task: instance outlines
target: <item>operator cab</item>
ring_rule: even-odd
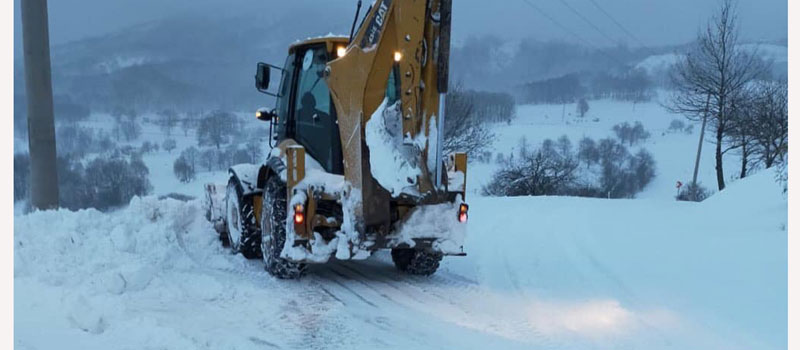
[[[325,72],[327,63],[343,55],[348,42],[348,37],[325,37],[312,39],[293,44],[289,49],[289,53],[283,68],[263,63],[258,64],[256,79],[256,88],[261,92],[276,97],[276,108],[270,112],[261,111],[256,114],[259,119],[269,121],[275,129],[273,138],[278,142],[291,138],[304,147],[309,155],[319,162],[327,172],[340,175],[344,173],[342,151],[336,110],[326,81]],[[272,69],[280,70],[281,74],[280,85],[276,93],[268,91],[270,73]]]

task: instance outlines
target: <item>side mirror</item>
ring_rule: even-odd
[[[270,80],[270,72],[271,68],[268,64],[259,62],[257,65],[257,70],[255,78],[255,84],[258,91],[265,92],[269,88]]]
[[[273,110],[269,110],[265,108],[261,108],[256,111],[256,117],[258,120],[265,121],[272,121],[273,119],[277,120],[277,115],[274,109]]]

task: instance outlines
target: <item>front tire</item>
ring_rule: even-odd
[[[236,180],[232,178],[228,184],[226,194],[226,229],[227,242],[233,254],[240,253],[248,259],[256,259],[261,257],[260,240],[261,242],[261,233],[256,222],[253,205],[250,201],[242,198],[242,190]]]
[[[273,176],[267,181],[267,185],[263,192],[263,201],[261,219],[261,248],[266,271],[276,278],[283,279],[297,279],[303,276],[307,268],[306,264],[294,262],[288,260],[280,257],[286,238],[286,227],[287,209],[286,186],[278,178]]]
[[[443,255],[439,253],[434,253],[421,250],[411,249],[392,249],[391,253],[392,259],[396,267],[401,271],[414,275],[430,276],[435,273],[438,268],[443,257]]]

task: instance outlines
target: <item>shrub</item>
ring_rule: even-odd
[[[586,163],[587,167],[598,162],[600,157],[595,140],[585,137],[580,140],[578,148],[578,159]]]
[[[517,154],[513,154],[506,159],[498,159],[501,164],[501,168],[483,189],[483,195],[502,196],[543,195],[565,195],[589,197],[622,198],[631,198],[646,187],[655,176],[655,161],[648,151],[641,150],[632,156],[626,147],[618,141],[608,138],[596,143],[593,139],[583,138],[579,146],[578,157],[573,153],[570,141],[565,137],[561,137],[557,141],[545,140],[538,149],[530,150],[523,137]],[[579,161],[588,162],[583,171],[579,170]]]
[[[677,201],[687,201],[700,202],[708,198],[710,194],[708,190],[699,183],[689,183],[688,185],[684,186],[676,197]]]
[[[645,130],[641,122],[638,121],[631,125],[627,122],[622,123],[615,125],[612,129],[622,143],[627,143],[630,147],[649,138],[651,134]]]
[[[225,151],[225,157],[226,161],[225,168],[229,167],[233,165],[245,163],[251,163],[252,158],[248,150],[237,147],[238,146],[230,145]]]
[[[185,149],[181,152],[181,156],[183,156],[191,167],[195,170],[200,159],[200,152],[196,147],[192,146]]]
[[[152,188],[148,179],[149,170],[139,156],[133,156],[127,161],[120,157],[102,158],[96,158],[87,165],[85,173],[87,184],[93,189],[92,193],[93,207],[103,210],[127,204],[132,197],[145,195],[149,193]]]
[[[57,160],[57,165],[59,189],[59,206],[71,210],[77,210],[96,206],[94,198],[92,184],[87,181],[85,175],[85,170],[82,163],[77,159],[66,156],[60,156]]]
[[[183,183],[188,183],[194,180],[197,170],[198,163],[200,163],[202,158],[199,150],[194,147],[189,147],[183,151],[173,164],[173,171],[176,177]]]
[[[71,156],[73,155],[81,157],[89,153],[98,153],[106,151],[115,147],[115,143],[110,139],[109,135],[96,129],[81,127],[70,124],[57,126],[56,133],[56,143],[58,154],[66,156]]]
[[[215,148],[210,148],[201,152],[200,157],[200,163],[207,171],[211,171],[217,168],[219,157],[219,153]]]
[[[162,148],[168,152],[169,153],[177,147],[177,144],[175,140],[173,139],[168,139],[170,138],[166,139],[165,139],[162,144]]]
[[[61,207],[73,210],[89,208],[95,208],[99,210],[107,210],[127,204],[133,196],[141,196],[149,194],[152,189],[148,179],[149,170],[139,157],[133,157],[126,159],[119,155],[97,157],[84,167],[80,160],[74,157],[58,157],[59,202]]]
[[[142,128],[138,121],[134,119],[121,119],[117,121],[113,131],[118,140],[123,139],[129,142],[137,139],[141,136]]]
[[[668,131],[673,132],[683,132],[686,126],[684,122],[679,119],[675,119],[671,121],[669,126]]]
[[[173,170],[176,177],[183,183],[188,183],[194,180],[196,173],[194,167],[191,166],[189,162],[184,155],[180,155],[174,163]]]
[[[141,154],[148,154],[154,152],[158,146],[157,144],[154,144],[149,141],[146,141],[142,143],[142,144],[139,151]]]
[[[600,141],[599,149],[601,169],[600,176],[600,192],[604,198],[632,198],[639,192],[645,188],[655,176],[655,162],[649,152],[642,150],[632,156],[624,145],[612,139],[604,139]]]
[[[215,146],[218,150],[223,145],[229,143],[234,136],[240,131],[239,122],[232,113],[221,111],[215,111],[200,120],[197,132],[198,146]]]
[[[512,157],[504,163],[503,168],[497,172],[491,182],[483,188],[483,194],[497,196],[550,195],[566,194],[569,190],[570,185],[575,181],[578,163],[571,151],[571,146],[567,138],[562,138],[556,143],[551,140],[545,140],[540,148],[535,150],[530,150],[524,139],[521,143],[517,158]]]
[[[589,105],[585,98],[580,98],[577,103],[576,108],[576,112],[580,118],[584,118],[586,114],[589,110]]]

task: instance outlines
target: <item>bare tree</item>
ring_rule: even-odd
[[[230,142],[239,130],[238,122],[234,115],[230,113],[222,111],[216,111],[211,113],[207,116],[200,120],[197,132],[198,145],[202,146],[209,145],[214,146],[219,150],[221,146]]]
[[[709,124],[714,134],[715,152],[715,166],[719,191],[725,188],[725,182],[723,170],[723,139],[729,127],[729,115],[730,99],[744,88],[746,84],[763,72],[764,67],[754,52],[747,52],[738,47],[738,35],[737,18],[732,0],[723,0],[719,12],[708,24],[704,32],[699,34],[694,48],[675,67],[671,75],[675,90],[669,107],[673,112],[682,113],[692,120],[701,119],[704,113],[708,108]]]
[[[177,147],[177,144],[175,140],[170,138],[163,140],[162,148],[168,152],[169,153]]]
[[[190,165],[188,160],[182,155],[176,159],[173,166],[173,170],[176,177],[183,183],[188,183],[194,180],[196,173],[195,168]]]
[[[580,98],[577,103],[576,107],[576,111],[578,115],[580,118],[584,118],[586,114],[589,110],[589,105],[585,98]]]
[[[762,82],[756,86],[754,99],[751,106],[754,117],[750,119],[751,124],[749,129],[756,146],[754,152],[764,164],[765,168],[771,168],[777,163],[783,161],[788,151],[788,91],[786,81],[780,82]]]
[[[211,171],[216,167],[219,156],[219,151],[213,148],[209,148],[201,152],[200,156],[200,160],[201,164],[205,167],[207,171]]]
[[[728,127],[725,137],[727,147],[722,151],[723,155],[732,150],[738,150],[740,157],[740,171],[739,178],[743,178],[747,176],[749,168],[753,161],[751,156],[754,152],[755,132],[754,125],[756,116],[753,114],[754,102],[754,92],[749,89],[743,89],[740,92],[730,98],[730,106],[728,110]]]
[[[188,132],[192,129],[196,128],[198,123],[196,119],[187,114],[187,116],[186,114],[182,120],[181,118],[180,124],[184,134],[184,136],[188,136]]]
[[[161,128],[167,136],[171,136],[171,132],[173,128],[177,126],[179,122],[178,114],[175,110],[171,109],[165,109],[158,113],[161,118],[160,123],[161,121]]]
[[[444,123],[445,127],[444,134],[444,147],[445,154],[456,151],[471,154],[475,154],[488,146],[492,143],[494,136],[486,125],[484,120],[480,120],[475,112],[475,105],[460,83],[452,87],[447,95],[446,108],[447,121]]]

